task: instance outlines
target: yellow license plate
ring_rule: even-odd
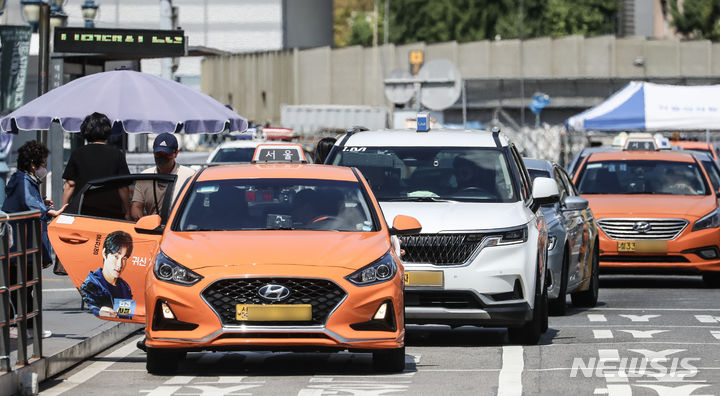
[[[236,304],[236,319],[239,321],[307,321],[312,319],[312,306],[309,304],[287,305],[280,304],[276,305],[252,305]]]
[[[404,281],[405,285],[412,286],[444,286],[444,277],[442,271],[406,271],[404,275]]]
[[[661,240],[638,240],[636,241],[617,241],[618,252],[652,253],[667,253],[667,241]]]

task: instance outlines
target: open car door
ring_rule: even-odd
[[[48,235],[57,257],[64,267],[73,283],[78,289],[85,305],[97,316],[105,320],[145,323],[145,280],[154,263],[162,233],[172,206],[172,193],[176,179],[176,175],[148,174],[133,174],[94,180],[88,183],[69,207],[73,213],[64,213],[53,220],[48,227]],[[103,204],[112,207],[109,201],[119,199],[120,190],[128,189],[131,199],[135,188],[154,188],[156,200],[152,206],[158,211],[160,225],[154,230],[135,230],[136,222],[126,220],[123,214],[112,210],[103,213]]]

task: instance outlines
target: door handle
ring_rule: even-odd
[[[72,234],[70,235],[60,235],[59,238],[61,241],[66,242],[72,244],[79,244],[84,243],[88,241],[88,238],[80,236],[81,235],[76,234]]]

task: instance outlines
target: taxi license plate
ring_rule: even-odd
[[[307,321],[312,319],[312,306],[309,304],[285,305],[281,304],[275,305],[254,305],[236,304],[236,320],[241,321]]]
[[[405,285],[410,286],[444,286],[444,280],[443,271],[406,271],[404,275],[404,281]]]
[[[652,253],[667,253],[667,241],[661,240],[639,240],[635,241],[617,241],[617,248],[618,252]]]

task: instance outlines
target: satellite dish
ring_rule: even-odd
[[[443,110],[456,103],[461,93],[461,82],[462,78],[458,69],[451,61],[444,59],[436,59],[428,62],[421,68],[417,76],[420,80],[430,81],[422,85],[421,100],[422,105],[431,110]]]
[[[397,84],[392,83],[386,84],[384,90],[386,98],[390,101],[397,104],[404,104],[410,101],[415,94],[414,86],[412,83],[402,84]],[[401,69],[395,69],[389,73],[387,79],[411,79],[412,75],[407,70]]]

